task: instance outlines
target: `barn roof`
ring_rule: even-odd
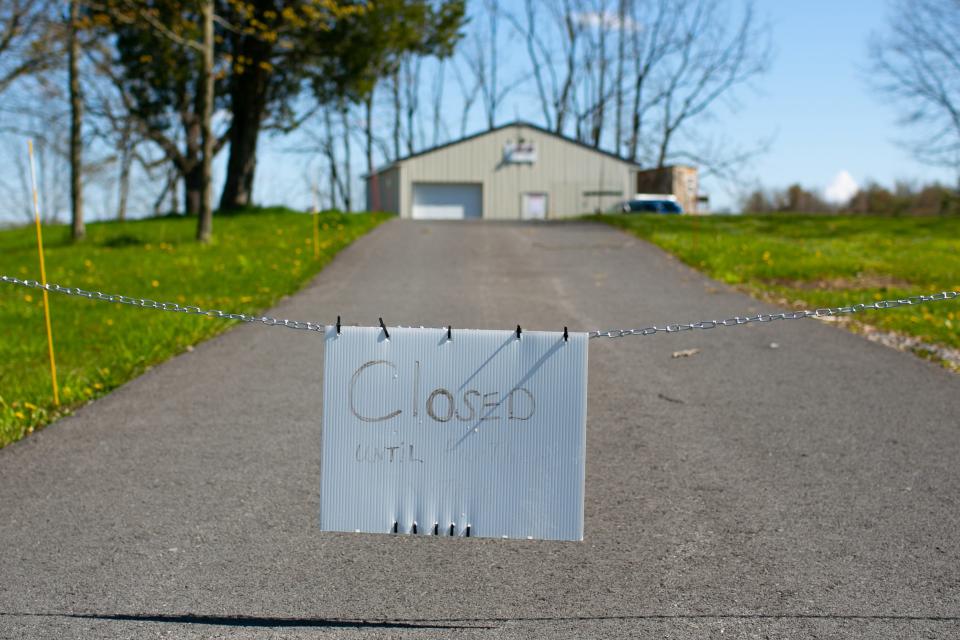
[[[595,153],[614,159],[637,168],[643,168],[639,164],[609,151],[597,148],[578,140],[563,135],[527,121],[517,120],[461,138],[437,145],[397,159],[375,170],[374,174],[380,174],[406,161],[473,140],[496,132],[515,127],[525,127],[553,137]]]

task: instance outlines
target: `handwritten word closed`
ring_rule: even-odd
[[[506,392],[484,390],[471,388],[451,391],[443,386],[427,390],[421,389],[421,363],[415,360],[409,368],[409,376],[403,376],[397,363],[387,360],[370,360],[355,370],[351,378],[349,388],[349,404],[352,415],[364,422],[383,422],[402,416],[406,410],[416,418],[422,410],[435,422],[449,422],[453,420],[463,422],[501,420],[526,421],[532,418],[536,411],[536,398],[528,388],[516,387]],[[365,395],[383,397],[385,390],[365,384],[365,378],[379,379],[383,385],[409,385],[409,405],[405,408],[399,405],[384,413],[364,405],[364,392],[357,387],[367,390]],[[383,372],[391,374],[384,378]]]

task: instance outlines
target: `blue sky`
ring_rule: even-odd
[[[956,182],[955,173],[919,163],[897,142],[910,136],[897,122],[897,110],[869,88],[867,47],[870,34],[884,30],[890,7],[882,0],[804,1],[758,0],[757,11],[771,26],[774,54],[771,70],[738,94],[738,110],[718,109],[716,119],[697,127],[746,147],[770,139],[769,151],[756,159],[743,175],[749,185],[778,189],[795,182],[821,192],[837,181],[840,172],[848,173],[860,186],[871,180],[890,186],[895,180]],[[258,179],[258,201],[306,205],[303,173],[309,157],[291,157],[283,150],[295,143],[288,139],[265,140]],[[738,187],[707,179],[703,187],[709,191],[714,209],[736,208]],[[536,120],[538,110],[533,100],[515,94],[504,106],[500,121],[512,120],[515,114]],[[474,131],[484,126],[479,109],[472,119]]]
[[[774,134],[769,152],[757,161],[751,173],[766,187],[781,187],[796,181],[815,189],[824,189],[844,170],[860,185],[871,179],[888,185],[899,179],[923,182],[938,180],[953,184],[957,177],[952,172],[918,163],[898,142],[910,134],[897,124],[897,110],[869,88],[867,45],[871,32],[883,32],[889,13],[889,4],[880,0],[857,0],[792,2],[764,0],[757,7],[771,22],[775,52],[772,70],[756,82],[756,91],[742,94],[742,108],[737,114],[725,117],[720,121],[731,137],[745,142]]]

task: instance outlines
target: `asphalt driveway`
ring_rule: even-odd
[[[585,541],[570,543],[320,533],[318,526],[322,335],[249,325],[237,328],[167,363],[43,431],[0,452],[0,637],[224,637],[559,638],[601,637],[960,638],[960,376],[811,319],[766,325],[590,342]],[[413,223],[390,221],[343,252],[311,285],[270,313],[297,319],[372,325],[382,316],[388,324],[549,330],[630,327],[718,318],[770,309],[688,269],[654,247],[605,226],[590,224]],[[691,357],[670,357],[685,348],[701,350]]]

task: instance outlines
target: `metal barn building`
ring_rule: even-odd
[[[606,210],[635,194],[638,165],[614,155],[525,122],[515,122],[399,159],[367,177],[367,209],[394,212],[403,218],[426,219],[553,219]]]

